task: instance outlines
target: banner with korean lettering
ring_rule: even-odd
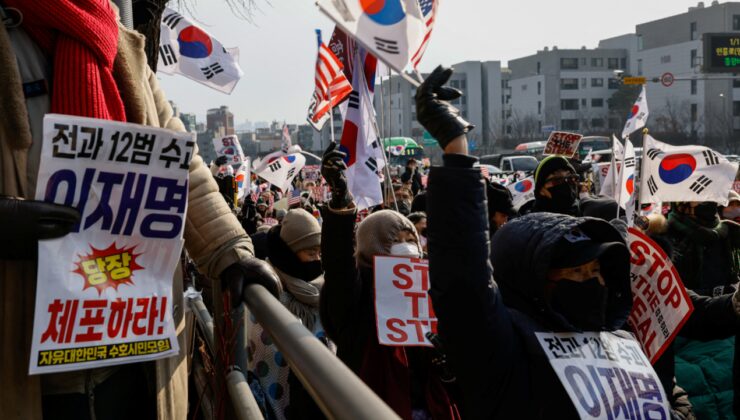
[[[543,155],[559,155],[571,158],[576,154],[579,145],[583,137],[582,135],[573,133],[555,131],[550,134],[544,150]]]
[[[378,340],[381,345],[394,346],[433,346],[425,337],[428,332],[437,333],[437,321],[428,292],[430,287],[428,272],[428,260],[406,257],[376,256],[374,262],[375,284],[375,300]]]
[[[628,228],[628,240],[631,257],[631,286],[633,297],[633,306],[628,321],[651,363],[655,363],[670,344],[693,311],[692,303],[678,273],[667,254],[650,238],[635,228]]]
[[[639,343],[625,333],[616,334],[607,332],[593,333],[559,333],[537,332],[536,336],[555,373],[568,394],[581,419],[671,419],[669,404],[658,376],[643,353]]]
[[[188,171],[195,144],[194,135],[138,125],[78,117],[50,114],[45,116],[42,153],[35,199],[76,207],[81,213],[81,222],[64,238],[39,241],[37,285],[30,374],[70,371],[164,358],[178,353],[179,349],[172,317],[172,279],[182,249],[188,194]]]

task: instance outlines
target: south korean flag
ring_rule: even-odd
[[[278,188],[284,193],[289,191],[293,180],[304,167],[306,160],[302,154],[297,153],[282,156],[278,156],[262,165],[255,171],[256,175],[262,178]]]
[[[737,164],[729,162],[725,157],[706,147],[700,146],[673,146],[657,141],[650,136],[645,135],[643,166],[640,193],[640,203],[677,202],[681,201],[694,202],[702,202],[706,201],[715,202],[724,206],[728,201],[728,193],[732,189],[738,168]]]
[[[214,89],[228,94],[232,92],[239,80],[244,74],[239,65],[239,48],[224,48],[220,42],[177,12],[166,7],[162,16],[161,26],[158,70],[167,74],[180,74]]]

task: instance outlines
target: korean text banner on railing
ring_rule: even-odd
[[[35,199],[76,207],[81,212],[81,221],[66,237],[39,242],[37,288],[30,374],[69,371],[158,359],[176,354],[179,350],[172,318],[172,279],[182,246],[188,195],[188,170],[195,143],[192,135],[133,124],[51,114],[45,117],[42,153]]]

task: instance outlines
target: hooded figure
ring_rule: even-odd
[[[418,235],[414,226],[407,218],[392,210],[381,210],[370,215],[359,224],[356,235],[356,253],[354,234],[358,211],[344,185],[342,153],[330,146],[322,163],[322,173],[332,188],[332,201],[322,211],[322,254],[329,257],[324,260],[325,285],[321,293],[321,319],[328,335],[337,346],[337,356],[403,419],[421,418],[444,419],[460,419],[456,403],[452,400],[432,360],[435,356],[434,350],[427,348],[382,346],[378,343],[374,299],[374,257],[380,255],[421,257],[421,249]]]
[[[611,331],[628,338],[628,333],[618,331],[627,319],[632,303],[630,284],[630,256],[622,237],[609,223],[601,220],[546,213],[531,214],[506,223],[493,237],[493,249],[490,245],[485,185],[475,164],[478,160],[467,155],[466,122],[460,120],[459,111],[445,101],[460,97],[460,92],[443,86],[452,75],[452,70],[438,67],[417,90],[416,104],[418,119],[444,149],[443,166],[431,168],[428,187],[428,213],[430,294],[438,321],[438,331],[461,390],[465,416],[476,419],[497,419],[578,418],[577,412],[538,341],[535,332]],[[489,261],[490,252],[495,272]]]
[[[576,216],[580,215],[578,200],[578,177],[575,170],[565,157],[559,156],[549,156],[542,160],[535,171],[535,212],[548,212]]]
[[[284,217],[282,225],[273,226],[267,234],[267,260],[278,275],[282,288],[279,294],[280,302],[310,331],[318,338],[325,341],[325,335],[319,316],[319,296],[324,283],[321,261],[321,228],[317,220],[302,208],[288,211]],[[255,374],[276,419],[291,418],[290,412],[302,413],[302,418],[312,418],[320,416],[320,412],[297,380],[289,382],[290,370],[276,346],[269,338],[266,332],[250,313],[247,324],[248,338],[248,369]],[[295,404],[298,399],[302,404]]]
[[[620,233],[606,221],[543,213],[535,213],[518,218],[501,227],[492,239],[491,258],[495,271],[488,262],[488,221],[485,217],[485,187],[471,162],[469,168],[445,167],[432,169],[429,186],[429,238],[431,295],[439,323],[439,332],[447,350],[452,369],[456,372],[465,402],[464,412],[472,418],[546,418],[554,413],[560,418],[577,418],[576,411],[550,365],[534,333],[540,331],[614,331],[622,327],[628,316],[632,303],[629,279],[629,253]],[[580,276],[573,276],[576,267],[585,267]]]

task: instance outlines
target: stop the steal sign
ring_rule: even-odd
[[[374,264],[375,272],[375,300],[378,340],[381,345],[396,346],[431,346],[424,335],[428,332],[437,333],[437,320],[433,310],[428,292],[430,288],[428,270],[428,260],[405,257],[376,256]]]

